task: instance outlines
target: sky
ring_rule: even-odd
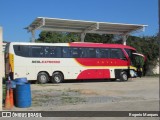
[[[5,41],[14,42],[29,42],[31,39],[31,33],[28,33],[24,28],[31,24],[37,17],[45,17],[58,18],[67,19],[84,20],[88,21],[109,22],[117,23],[140,24],[144,24],[149,26],[145,29],[145,32],[139,32],[134,35],[141,36],[149,36],[156,35],[158,32],[158,0],[0,0],[0,25],[3,29],[3,38]],[[38,36],[39,32],[36,32],[36,39]]]

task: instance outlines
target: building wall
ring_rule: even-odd
[[[5,51],[5,47],[7,43],[4,43],[3,41],[3,47],[2,51],[4,52]]]
[[[153,69],[153,74],[159,74],[159,63],[157,63],[157,64]]]
[[[4,62],[5,57],[4,59],[5,49],[6,43],[3,43],[3,44],[2,48],[3,46],[2,51],[2,77],[5,77],[5,60]]]
[[[149,66],[148,66],[146,75],[148,75],[159,74],[159,63],[158,61],[156,66],[151,65]]]

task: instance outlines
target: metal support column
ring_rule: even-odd
[[[4,63],[2,61],[5,61],[3,60],[4,58],[4,57],[2,53],[3,51],[3,31],[1,26],[0,28],[0,66],[3,67],[4,67]],[[2,95],[2,89],[3,91],[2,87],[3,77],[4,71],[2,70],[5,70],[1,68],[0,71],[0,111],[2,111],[2,98],[3,100]]]
[[[31,31],[32,35],[32,42],[35,42],[35,31],[33,30]]]
[[[82,33],[81,34],[81,42],[84,42],[85,37],[86,33],[84,32]]]
[[[128,36],[127,35],[123,35],[122,38],[122,44],[125,45],[126,45],[127,38]]]

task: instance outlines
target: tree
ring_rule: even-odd
[[[138,52],[144,54],[147,58],[147,62],[150,64],[155,64],[153,63],[157,60],[159,53],[158,38],[158,36],[147,36],[141,37],[143,38],[131,36],[127,41],[128,45],[132,46],[137,49]]]
[[[74,42],[79,41],[79,38],[80,40],[79,34],[75,33],[59,32],[51,32],[43,31],[39,34],[39,38],[35,41],[37,42],[41,42],[52,43],[59,43]]]
[[[141,37],[129,36],[127,40],[127,45],[131,46],[135,48],[136,48],[137,52],[144,54],[146,56],[146,60],[144,64],[143,62],[144,68],[144,74],[148,71],[150,71],[149,68],[150,70],[149,66],[153,66],[153,68],[157,65],[158,61],[159,51],[158,36],[158,35],[154,36],[145,36]]]
[[[102,43],[113,43],[113,41],[114,35],[102,34],[103,35],[97,34],[95,34],[87,33],[85,38],[85,42],[89,42]]]

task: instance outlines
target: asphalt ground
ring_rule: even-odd
[[[11,110],[14,111],[114,111],[158,111],[159,109],[159,77],[145,77],[141,78],[135,78],[132,80],[130,79],[126,82],[113,81],[105,80],[80,81],[75,81],[71,80],[64,82],[66,83],[54,84],[50,83],[46,84],[31,84],[32,98],[32,106],[28,108],[21,108],[15,107]],[[142,119],[149,120],[155,120],[159,119],[154,117],[152,118],[134,118],[123,117],[119,118],[118,119],[127,120],[137,119],[144,120]],[[61,119],[68,120],[66,119],[74,120],[78,120],[83,118],[81,117],[75,117],[67,118],[69,117],[61,118],[58,117],[54,119]],[[93,120],[100,119],[107,119],[112,120],[117,119],[117,118],[118,117],[112,118],[108,118],[110,117],[104,118],[105,117],[100,118],[92,117]],[[88,118],[84,118],[82,119],[86,119]],[[52,118],[47,118],[50,119]]]

